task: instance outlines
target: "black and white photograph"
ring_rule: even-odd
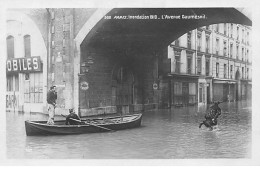
[[[254,20],[259,13],[256,9],[258,5],[256,1],[248,2],[240,0],[235,3],[228,3],[222,0],[207,2],[202,0],[194,1],[145,1],[97,1],[40,1],[24,0],[17,4],[3,0],[1,10],[1,63],[5,63],[1,71],[2,112],[1,127],[1,156],[0,165],[53,165],[43,160],[56,160],[64,165],[77,165],[69,161],[80,160],[80,165],[132,165],[140,163],[151,165],[258,165],[260,129],[257,97],[258,66],[259,34],[256,30],[258,23]]]

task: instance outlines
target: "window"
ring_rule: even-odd
[[[24,98],[26,103],[42,103],[43,101],[43,83],[42,78],[43,74],[41,73],[32,73],[27,75],[29,75],[29,80],[27,80],[25,81],[25,85]]]
[[[230,56],[232,59],[233,55],[233,44],[231,42],[230,47]]]
[[[249,79],[249,68],[247,68],[247,79]]]
[[[242,61],[244,61],[244,48],[242,48]]]
[[[182,83],[180,82],[175,82],[174,85],[174,94],[177,95],[182,95]]]
[[[239,27],[237,25],[237,40],[239,40]]]
[[[7,84],[6,82],[7,85],[7,89],[6,87],[7,91],[19,91],[19,78],[18,74],[14,74],[16,75],[7,76],[7,82],[6,80]]]
[[[239,46],[237,44],[237,46],[236,49],[237,47],[236,52],[236,59],[239,59]]]
[[[19,78],[18,74],[14,76],[15,78],[15,91],[19,91]]]
[[[196,84],[194,83],[189,83],[189,103],[191,103],[191,104],[196,102]]]
[[[190,74],[191,74],[192,66],[192,56],[188,56],[187,59],[187,73]]]
[[[30,35],[25,35],[24,38],[24,45],[25,57],[31,57],[31,40]]]
[[[227,25],[228,24],[224,23],[224,35],[227,35]]]
[[[201,82],[199,85],[199,102],[202,102],[203,100],[203,84]]]
[[[190,50],[191,48],[191,32],[190,30],[187,34],[187,46]]]
[[[13,80],[13,76],[7,76],[7,91],[14,91],[13,82],[14,84]]]
[[[209,76],[210,66],[210,60],[208,59],[206,59],[206,76]]]
[[[216,63],[216,77],[219,77],[219,63]]]
[[[201,68],[202,70],[201,66],[202,68],[201,60],[201,56],[198,56],[197,61],[197,71],[200,76],[201,73]]]
[[[198,43],[197,48],[198,51],[201,51],[201,39],[202,41],[201,37],[201,33],[198,33],[197,39]]]
[[[226,75],[228,74],[226,74],[227,68],[226,64],[224,64],[224,78],[228,78],[227,77]]]
[[[227,44],[225,40],[223,42],[223,55],[226,56],[227,54],[227,49],[226,44]]]
[[[174,44],[176,45],[174,46],[179,46],[179,39],[176,39]]]
[[[216,55],[218,55],[219,49],[219,39],[217,37],[216,42]]]
[[[216,24],[216,32],[219,32],[219,24]]]
[[[244,67],[242,67],[242,79],[244,79]]]
[[[13,36],[9,36],[6,38],[7,46],[7,58],[10,59],[14,58],[14,37]]]
[[[231,24],[230,33],[231,38],[233,38],[233,24]]]
[[[206,36],[206,53],[209,53],[210,43],[210,41],[209,36]]]
[[[174,51],[175,55],[175,71],[176,73],[180,73],[180,52],[176,51]]]
[[[244,43],[244,30],[242,30],[242,43]]]
[[[230,78],[233,79],[233,65],[230,65]]]

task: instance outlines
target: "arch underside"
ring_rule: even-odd
[[[76,38],[76,42],[81,52],[81,61],[92,55],[87,52],[95,48],[95,55],[98,53],[96,63],[101,55],[103,60],[109,59],[111,64],[120,66],[117,68],[106,72],[112,76],[110,85],[107,89],[112,97],[112,105],[138,104],[145,103],[156,102],[155,93],[151,97],[151,83],[156,82],[158,75],[158,71],[156,67],[158,60],[156,61],[157,55],[162,55],[163,49],[167,47],[173,41],[187,32],[196,28],[213,24],[222,23],[233,23],[251,26],[252,24],[250,19],[235,8],[158,8],[154,9],[148,8],[116,8],[99,12],[103,14],[106,13],[102,18],[99,14],[93,15],[90,22],[94,25],[91,29],[87,27],[88,23],[85,24],[86,28],[81,30],[79,38]],[[124,17],[135,16],[143,17],[153,15],[161,19],[124,19]],[[197,19],[181,19],[182,17],[196,16],[205,16],[205,18]],[[168,16],[180,16],[180,19],[164,19],[162,18]],[[80,108],[88,108],[88,106],[82,106],[80,103]],[[105,19],[105,16],[111,16],[111,19]],[[131,78],[126,74],[132,74],[134,78]],[[128,77],[123,83],[122,77]],[[122,70],[126,70],[125,76]],[[120,80],[120,72],[122,76]],[[99,85],[103,85],[101,81]],[[127,66],[132,68],[127,69]],[[91,96],[89,99],[93,99]]]
[[[82,44],[80,45],[101,45],[110,48],[110,47],[117,48],[128,48],[141,50],[159,48],[166,46],[179,37],[189,31],[199,27],[219,23],[236,23],[250,26],[252,25],[252,21],[237,9],[233,8],[116,8],[109,11],[105,16],[111,16],[111,20],[104,17],[99,21],[97,23],[86,36]],[[148,16],[150,19],[129,19],[130,16],[140,16],[139,18]],[[192,18],[188,19],[186,18],[196,15],[200,17],[205,15],[205,18],[197,19]],[[180,16],[180,19],[176,18],[172,19],[168,17]],[[151,19],[151,16],[156,16],[158,19]]]

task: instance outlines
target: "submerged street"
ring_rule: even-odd
[[[243,101],[238,102],[226,103],[219,104],[223,114],[218,118],[218,127],[213,131],[209,131],[204,126],[199,130],[199,125],[204,119],[204,113],[207,107],[189,107],[158,110],[144,112],[141,127],[113,132],[59,136],[26,136],[24,124],[24,120],[47,120],[47,115],[31,114],[27,114],[8,112],[6,114],[6,142],[7,158],[12,159],[84,159],[171,159],[192,158],[196,159],[201,158],[251,158],[251,147],[252,123],[251,116],[252,112],[251,107],[251,102]]]

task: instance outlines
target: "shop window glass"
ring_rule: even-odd
[[[189,83],[189,103],[190,103],[192,104],[196,102],[196,84],[194,83]]]
[[[7,76],[7,91],[13,91],[13,76]]]
[[[174,85],[174,94],[177,95],[182,95],[182,83],[180,82],[175,82]]]
[[[15,91],[19,91],[19,76],[17,75],[13,76],[15,77]]]
[[[32,73],[27,75],[29,75],[29,80],[25,80],[25,90],[24,94],[25,102],[30,103],[42,103],[43,101],[43,88],[42,73]]]
[[[194,83],[189,83],[189,95],[196,95],[196,84]]]

